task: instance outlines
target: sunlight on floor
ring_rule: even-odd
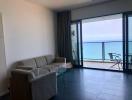
[[[84,61],[83,64],[84,67],[93,68],[106,69],[115,70],[121,70],[122,71],[123,70],[122,65],[121,63],[118,68],[118,65],[116,65],[112,67],[110,67],[116,63],[112,62],[107,62],[93,61]],[[120,69],[119,68],[120,66]]]

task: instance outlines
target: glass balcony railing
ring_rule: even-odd
[[[98,60],[105,61],[110,60],[110,58],[109,53],[113,53],[120,54],[120,57],[123,61],[123,54],[122,56],[123,52],[123,48],[122,45],[123,47],[123,42],[121,41],[111,41],[107,42],[83,42],[83,58],[84,62],[86,60]]]

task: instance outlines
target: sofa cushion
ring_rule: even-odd
[[[48,74],[49,72],[49,70],[41,68],[37,68],[31,71],[34,73],[35,77],[36,77]]]
[[[52,65],[47,65],[43,67],[43,69],[47,69],[51,72],[57,72],[59,68],[59,67]]]
[[[44,56],[39,57],[35,58],[38,69],[39,68],[42,66],[47,65],[47,64],[46,60]]]
[[[55,57],[52,55],[48,55],[46,56],[45,57],[48,65],[49,64],[50,64],[54,62],[55,61]]]
[[[46,65],[41,67],[41,68],[49,70],[51,72],[57,72],[59,70],[57,69],[64,68],[64,65],[66,64],[62,63],[51,63],[53,64]]]
[[[31,58],[33,59],[29,59],[21,61],[17,63],[18,65],[16,66],[22,66],[26,67],[27,65],[28,69],[30,67],[34,69],[34,68],[38,68],[37,67],[35,60],[36,59]]]

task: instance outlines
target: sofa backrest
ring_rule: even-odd
[[[34,58],[30,59],[24,60],[23,61],[19,61],[17,64],[17,66],[26,66],[30,67],[34,69],[35,68],[37,68],[36,62]]]
[[[46,59],[45,56],[40,56],[42,57],[38,57],[34,58],[36,62],[37,66],[38,67],[40,67],[38,68],[45,66],[43,65],[47,65]]]
[[[45,57],[48,65],[49,64],[50,64],[54,62],[55,60],[55,56],[51,55],[46,55]]]
[[[34,69],[38,67],[39,68],[44,66],[45,65],[53,63],[55,60],[55,56],[51,55],[45,55],[47,56],[42,56],[29,59],[23,60],[24,61],[19,61],[17,64],[18,67],[20,67],[20,69],[30,69],[28,70],[33,69]]]

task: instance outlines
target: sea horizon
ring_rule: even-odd
[[[123,58],[123,54],[122,56],[123,52],[123,42],[121,41],[110,41],[112,42],[106,41],[108,42],[103,42],[103,43],[102,45],[102,43],[102,42],[87,42],[83,42],[83,59],[88,60],[88,59],[92,59],[95,60],[93,59],[98,60],[96,59],[100,60],[103,59],[102,56],[102,51],[104,51],[105,59],[108,60],[110,59],[109,54],[110,53],[114,53],[122,55],[120,57],[122,60]],[[103,44],[104,48],[104,50],[102,50],[102,46]]]

